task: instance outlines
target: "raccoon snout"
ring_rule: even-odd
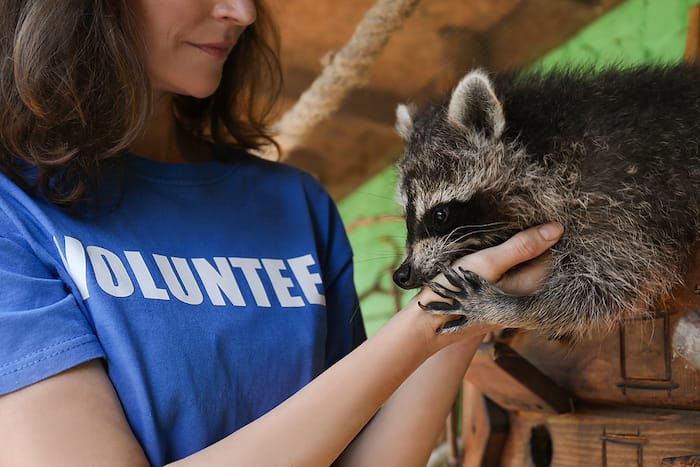
[[[416,276],[410,263],[408,260],[405,260],[398,269],[394,272],[393,277],[394,282],[400,287],[404,289],[410,289],[415,288],[422,285]]]

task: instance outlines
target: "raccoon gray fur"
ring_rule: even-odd
[[[548,335],[580,337],[607,329],[625,319],[647,313],[659,298],[681,283],[693,254],[700,227],[700,71],[686,65],[660,65],[593,71],[573,69],[544,73],[492,74],[477,69],[467,74],[444,102],[433,104],[419,111],[404,104],[397,108],[397,129],[405,143],[404,153],[397,164],[399,197],[407,222],[406,259],[393,275],[396,283],[405,289],[425,285],[439,272],[445,273],[458,292],[431,283],[433,290],[452,301],[421,304],[429,311],[454,315],[455,319],[440,331],[447,332],[478,322],[540,331]],[[552,220],[564,225],[565,235],[551,250],[552,269],[540,289],[529,296],[508,295],[470,271],[454,271],[447,266],[462,255],[503,242],[517,231]]]

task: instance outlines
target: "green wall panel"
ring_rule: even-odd
[[[654,62],[678,62],[682,57],[687,29],[687,17],[689,8],[699,0],[629,0],[595,22],[580,31],[577,35],[541,60],[539,64],[546,68],[556,65],[567,64],[587,64],[592,65],[649,63]]]

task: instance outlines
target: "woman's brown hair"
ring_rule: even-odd
[[[141,59],[143,47],[135,18],[126,0],[0,0],[0,130],[0,170],[24,189],[38,188],[54,204],[69,206],[89,193],[106,165],[116,161],[143,129],[151,113],[150,83]],[[248,149],[254,149],[272,141],[267,130],[266,121],[281,90],[281,74],[278,56],[279,36],[261,0],[256,0],[257,20],[245,30],[225,64],[221,84],[213,96],[203,99],[177,95],[173,111],[180,126],[195,136]],[[32,185],[27,182],[26,169],[36,167]]]

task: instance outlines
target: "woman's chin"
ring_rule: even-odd
[[[193,97],[199,99],[205,99],[210,97],[215,93],[218,88],[220,83],[220,79],[212,79],[212,80],[197,82],[186,85],[178,86],[177,85],[175,94]]]
[[[211,97],[216,91],[218,87],[218,82],[217,86],[198,89],[192,89],[187,91],[182,94],[195,98],[200,99],[205,99]]]

